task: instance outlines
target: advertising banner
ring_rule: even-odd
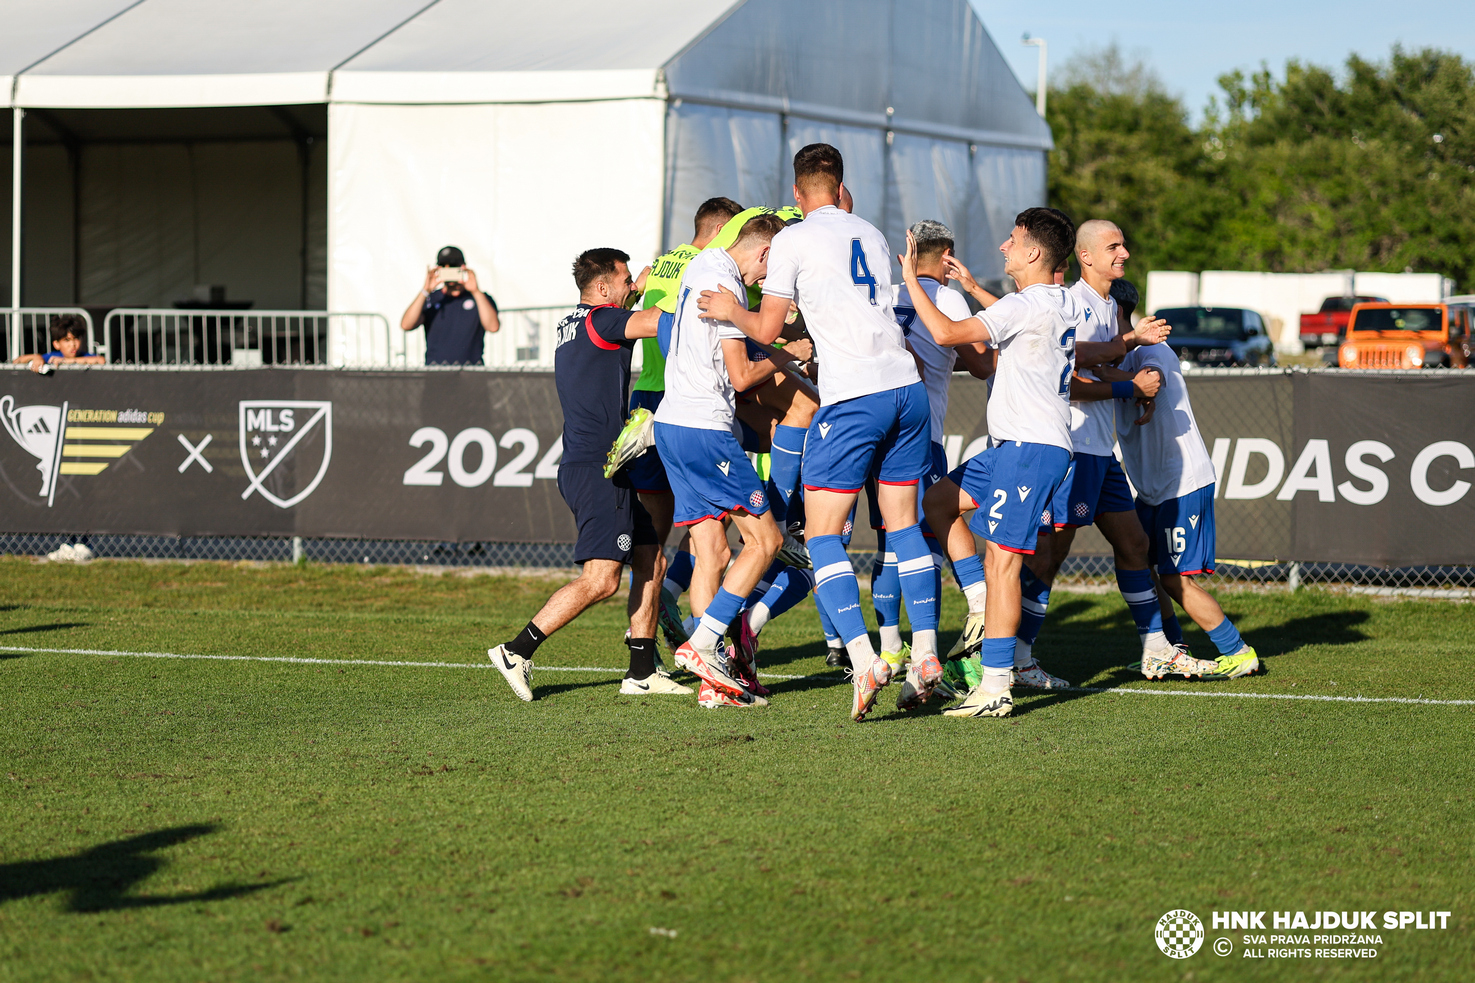
[[[6,503],[2,531],[207,536],[257,535],[498,542],[572,542],[575,529],[557,488],[561,417],[551,374],[472,371],[372,371],[260,369],[227,371],[65,370],[49,376],[13,370],[0,379],[0,495]],[[1188,377],[1195,415],[1217,473],[1216,520],[1220,558],[1412,565],[1475,564],[1475,375],[1432,373],[1428,375],[1268,374]],[[962,374],[954,377],[944,445],[950,468],[982,450],[986,442],[987,385]],[[1094,529],[1083,529],[1076,538],[1076,554],[1107,554],[1111,550]],[[865,504],[858,509],[853,549],[874,548]]]

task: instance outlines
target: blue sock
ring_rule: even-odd
[[[816,592],[826,607],[840,639],[847,644],[868,633],[861,611],[858,582],[839,535],[813,536],[807,542],[815,573]]]
[[[809,571],[785,566],[776,576],[772,585],[757,604],[762,610],[763,624],[781,615],[791,609],[808,596],[814,585]],[[754,630],[761,630],[761,626],[755,623]]]
[[[760,602],[775,583],[777,578],[787,567],[782,562],[774,561],[767,570],[753,590],[745,599],[744,607],[750,609],[756,604]]]
[[[901,586],[895,553],[888,551],[885,530],[877,531],[877,553],[872,569],[872,603],[876,616],[878,627],[895,627],[899,625],[901,606]]]
[[[694,569],[694,554],[678,550],[668,566],[663,584],[674,596],[678,597],[689,589]]]
[[[1022,592],[1021,615],[1019,627],[1015,636],[1031,646],[1035,643],[1045,619],[1049,601],[1050,589],[1044,582],[1035,577],[1027,567],[1021,566],[1020,576]]]
[[[710,652],[720,643],[728,628],[740,613],[744,599],[720,587],[701,618],[692,638],[692,645],[701,651]]]
[[[1184,638],[1181,626],[1175,615],[1169,615],[1163,622],[1163,631],[1169,643],[1176,646],[1183,643]]]
[[[827,647],[834,648],[842,647],[843,645],[820,596],[816,591],[815,598],[816,609],[826,641]]]
[[[1161,610],[1156,590],[1149,570],[1127,570],[1116,568],[1116,577],[1120,591],[1130,610],[1140,638],[1147,642],[1152,635],[1163,633]]]
[[[984,638],[982,645],[980,655],[981,666],[986,668],[1007,669],[1012,669],[1014,664],[1015,638]]]
[[[935,587],[936,571],[932,554],[918,524],[888,534],[888,545],[895,554],[902,593],[906,600],[908,617],[913,630],[914,646],[918,632],[935,632],[938,624],[937,607],[938,600]]]
[[[772,502],[781,507],[786,516],[789,503],[799,483],[803,453],[808,429],[778,424],[775,429],[771,444],[770,475],[776,495]]]
[[[1219,626],[1207,632],[1208,636],[1221,654],[1226,656],[1235,654],[1245,645],[1237,629],[1230,619],[1226,617]]]
[[[940,605],[942,589],[943,569],[948,560],[942,551],[942,546],[935,537],[927,536],[926,541],[932,556],[934,565],[934,591]]]
[[[985,573],[980,554],[975,554],[954,562],[953,566],[955,578],[961,590],[985,581]]]

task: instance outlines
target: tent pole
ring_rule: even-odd
[[[12,213],[11,230],[11,307],[21,308],[22,192],[23,136],[24,109],[13,107]]]

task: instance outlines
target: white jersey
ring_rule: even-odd
[[[1073,448],[1076,453],[1112,457],[1115,440],[1115,400],[1106,400],[1072,401],[1070,405]],[[1119,335],[1117,319],[1118,305],[1113,297],[1103,298],[1082,278],[1068,289],[1078,299],[1085,311],[1086,323],[1077,336],[1077,342],[1109,342]],[[1094,375],[1087,370],[1081,372],[1082,378],[1095,379]]]
[[[685,268],[677,294],[677,306],[666,361],[665,394],[655,414],[656,422],[692,428],[727,431],[732,428],[735,409],[734,389],[727,370],[721,343],[723,339],[744,339],[743,333],[729,322],[704,318],[697,305],[700,292],[724,286],[740,298],[746,298],[746,289],[736,263],[723,248],[701,251]]]
[[[820,370],[819,389],[822,405],[904,387],[920,381],[915,363],[905,347],[902,329],[893,316],[890,249],[883,235],[872,225],[831,205],[810,212],[802,222],[784,229],[772,241],[763,293],[797,302],[815,347]]]
[[[1126,355],[1121,368],[1134,373],[1147,365],[1154,365],[1163,372],[1163,384],[1156,397],[1157,406],[1153,419],[1144,426],[1135,426],[1136,408],[1119,414],[1117,430],[1124,465],[1141,501],[1151,505],[1158,505],[1212,484],[1216,479],[1212,461],[1196,424],[1178,357],[1166,342],[1134,349]]]
[[[931,440],[942,444],[944,437],[944,424],[948,402],[950,381],[957,358],[954,348],[938,346],[912,306],[908,287],[903,283],[898,289],[893,311],[909,345],[922,365],[922,376],[927,391],[931,416]],[[971,314],[968,304],[960,292],[929,277],[921,277],[918,282],[942,313],[953,320],[966,320]]]
[[[989,328],[989,345],[999,352],[987,409],[987,428],[994,444],[1011,441],[1047,444],[1071,451],[1069,382],[1074,366],[1075,333],[1085,324],[1084,309],[1072,293],[1056,285],[1034,284],[1017,293],[1006,295],[976,315]]]

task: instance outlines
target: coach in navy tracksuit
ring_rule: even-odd
[[[574,561],[583,565],[581,576],[556,592],[515,639],[488,652],[520,699],[532,700],[530,673],[533,655],[540,643],[588,607],[615,594],[624,564],[628,563],[634,572],[630,598],[630,666],[622,692],[670,692],[668,682],[657,678],[655,667],[656,607],[665,564],[650,518],[622,473],[609,480],[602,473],[609,450],[625,424],[632,348],[637,340],[655,336],[660,308],[634,313],[624,306],[633,289],[626,252],[605,248],[585,251],[574,263],[574,277],[580,292],[580,305],[558,325],[555,358],[555,380],[564,420],[562,456],[558,476],[559,491],[574,514],[578,532]]]

